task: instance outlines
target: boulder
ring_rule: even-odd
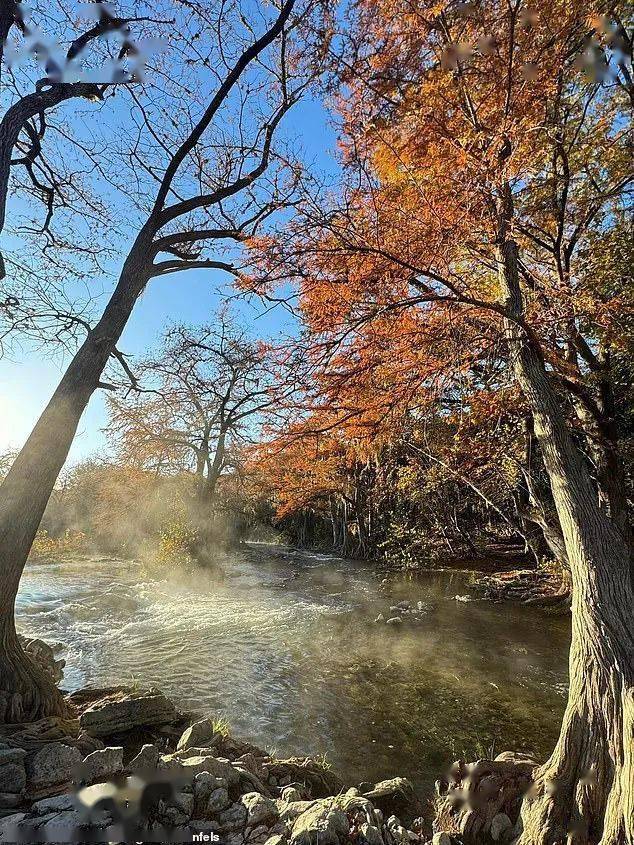
[[[78,749],[60,742],[53,742],[40,748],[31,759],[27,761],[26,769],[27,773],[27,786],[30,794],[36,794],[51,787],[66,784],[72,781],[74,775],[82,761],[82,754]]]
[[[369,845],[384,845],[383,838],[379,829],[375,826],[366,822],[361,824],[359,829],[364,841]]]
[[[406,825],[410,825],[413,819],[421,815],[424,809],[414,790],[410,781],[404,778],[397,777],[374,784],[373,788],[364,792],[364,797],[367,799],[387,817],[393,814],[403,821]]]
[[[491,820],[490,831],[491,840],[492,838],[494,842],[503,841],[512,830],[514,824],[506,813],[499,813]]]
[[[216,744],[222,739],[222,735],[214,731],[214,720],[206,718],[194,723],[184,731],[179,740],[177,746],[177,750],[184,750],[193,747],[211,747]]]
[[[80,717],[80,727],[91,736],[105,736],[127,732],[135,728],[166,724],[176,720],[178,715],[172,702],[155,689],[145,693],[118,692],[107,696],[102,700],[97,701],[85,710]]]
[[[0,810],[14,809],[20,806],[23,800],[21,793],[12,793],[0,792]]]
[[[101,780],[105,780],[121,772],[124,768],[123,759],[123,747],[108,747],[102,750],[97,750],[88,755],[84,760],[80,768],[79,777],[84,784],[91,784]]]
[[[300,791],[295,787],[290,786],[284,787],[281,791],[280,796],[282,800],[288,803],[293,802],[297,802],[301,801],[305,798]]]
[[[404,620],[400,617],[392,617],[387,619],[385,624],[388,625],[392,625],[397,626],[402,624]]]
[[[136,756],[132,759],[128,765],[129,770],[134,773],[148,771],[156,769],[158,765],[160,753],[158,747],[153,744],[144,744]]]
[[[277,820],[279,815],[277,807],[274,801],[256,792],[252,792],[244,795],[240,798],[240,803],[247,809],[247,825],[253,828],[263,825],[273,825]]]
[[[206,814],[211,815],[215,815],[227,809],[232,804],[227,789],[223,787],[221,787],[212,791],[207,801],[206,810]]]
[[[279,813],[280,820],[286,823],[292,823],[304,813],[316,804],[315,800],[295,801],[288,803],[282,799],[275,802]]]
[[[56,812],[62,812],[76,809],[78,805],[74,795],[66,793],[61,795],[40,800],[34,803],[31,807],[31,812],[35,812],[38,815],[44,815]]]
[[[24,836],[20,832],[20,823],[26,818],[26,814],[22,812],[6,816],[0,820],[0,840],[8,842],[25,841]]]
[[[217,819],[220,831],[225,833],[238,830],[242,830],[245,827],[248,813],[246,807],[240,803],[235,803],[217,815]]]
[[[294,845],[338,845],[345,842],[349,832],[349,823],[346,814],[338,807],[335,799],[326,799],[316,803],[296,820],[293,826],[290,842]]]
[[[160,768],[164,768],[164,763],[176,760],[181,765],[183,773],[192,777],[202,772],[208,772],[216,778],[224,778],[229,785],[237,785],[240,778],[240,773],[233,767],[229,761],[223,758],[217,758],[210,755],[206,756],[194,756],[184,759],[180,759],[175,755],[165,755],[161,760]]]
[[[0,765],[0,791],[3,793],[21,793],[25,787],[26,783],[26,774],[24,765],[21,760],[18,762],[10,762]]]

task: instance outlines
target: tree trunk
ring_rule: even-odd
[[[535,429],[549,478],[571,568],[573,590],[569,696],[559,739],[551,758],[535,772],[534,786],[523,802],[521,845],[582,845],[599,842],[603,845],[626,845],[634,842],[634,630],[633,621],[634,593],[630,571],[630,549],[620,533],[601,508],[586,462],[573,440],[538,346],[516,320],[524,316],[518,274],[518,249],[513,239],[505,239],[500,248],[500,279],[512,318],[506,325],[514,371],[534,416]]]
[[[3,622],[0,631],[0,710],[0,721],[28,721],[63,712],[65,707],[60,693],[48,677],[34,669],[32,662],[22,651],[15,634],[14,607],[21,576],[46,506],[72,444],[80,418],[92,394],[100,384],[100,378],[128,319],[136,301],[148,278],[146,264],[149,247],[146,234],[142,229],[125,263],[117,286],[101,318],[75,355],[53,395],[0,487],[0,614]]]

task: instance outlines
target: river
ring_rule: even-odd
[[[350,784],[402,774],[426,791],[449,762],[513,748],[546,756],[555,741],[565,702],[569,622],[532,609],[479,601],[457,602],[454,596],[473,594],[467,573],[441,571],[393,576],[387,588],[370,564],[264,546],[247,547],[241,552],[219,558],[219,570],[165,568],[136,562],[95,558],[28,566],[17,598],[18,626],[26,634],[64,643],[65,688],[74,689],[87,684],[133,683],[158,686],[183,708],[224,717],[235,734],[281,754],[322,755]],[[396,627],[374,622],[376,616],[400,600],[424,603],[418,621]]]

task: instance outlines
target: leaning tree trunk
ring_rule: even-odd
[[[518,254],[516,242],[507,238],[500,248],[500,278],[512,319],[506,323],[514,371],[534,415],[535,428],[548,474],[571,568],[573,590],[569,696],[558,743],[550,759],[535,772],[534,785],[523,804],[521,845],[584,845],[595,842],[604,845],[627,845],[634,841],[634,591],[630,574],[630,548],[600,506],[585,460],[572,439],[558,397],[549,378],[537,342],[531,339],[520,325],[523,309],[518,276]]]
[[[149,244],[146,234],[142,229],[125,263],[117,286],[101,318],[73,358],[59,385],[12,466],[0,489],[0,722],[31,721],[49,715],[65,713],[65,705],[60,692],[49,677],[39,670],[25,654],[18,642],[15,627],[14,607],[21,576],[46,506],[73,441],[80,418],[92,394],[99,386],[101,376],[128,319],[136,301],[148,278],[146,266]]]

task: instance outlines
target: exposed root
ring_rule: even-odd
[[[520,602],[524,604],[550,608],[556,611],[568,612],[570,608],[571,592],[569,583],[558,574],[542,569],[530,569],[496,573],[490,576],[482,576],[477,583],[484,591],[484,597],[493,601],[509,601]]]

